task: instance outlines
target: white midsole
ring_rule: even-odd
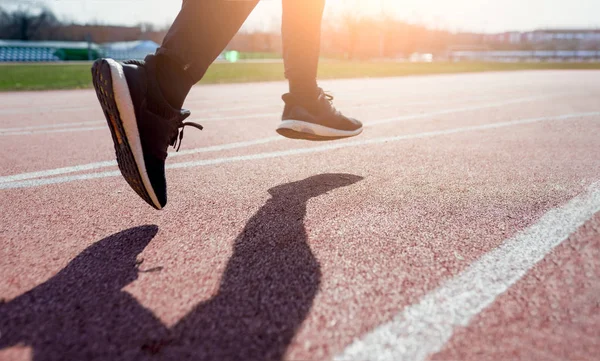
[[[112,59],[105,59],[111,68],[111,74],[113,90],[115,100],[123,126],[128,143],[131,150],[144,186],[156,208],[161,209],[161,205],[157,198],[146,171],[142,147],[141,143],[133,104],[127,82],[121,65]]]
[[[279,125],[277,129],[287,129],[302,133],[311,134],[323,137],[348,137],[355,136],[362,133],[363,127],[352,131],[335,129],[321,125],[299,120],[283,120]]]

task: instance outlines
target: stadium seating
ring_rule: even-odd
[[[0,47],[0,62],[40,62],[59,61],[61,60],[56,54],[57,49],[51,48],[44,48],[28,47],[24,48],[20,47]]]

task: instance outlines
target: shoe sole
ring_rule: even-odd
[[[281,135],[288,138],[316,141],[324,141],[340,139],[352,137],[361,134],[363,129],[362,127],[353,131],[341,130],[299,120],[283,120],[275,130]]]
[[[97,59],[92,66],[93,84],[99,101],[104,113],[107,123],[112,135],[118,166],[124,178],[134,191],[149,204],[160,211],[162,207],[158,200],[147,173],[133,104],[126,79],[121,65],[112,59]]]

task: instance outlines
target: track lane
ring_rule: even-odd
[[[116,349],[146,358],[148,348],[161,351],[155,358],[184,357],[186,352],[241,356],[249,342],[234,310],[243,308],[237,295],[245,295],[244,281],[260,290],[270,284],[282,293],[270,294],[260,304],[248,298],[243,301],[268,307],[246,320],[256,332],[268,332],[271,326],[293,330],[293,339],[258,348],[276,356],[282,351],[287,359],[330,359],[344,350],[353,340],[385,322],[519,231],[536,222],[548,210],[560,206],[600,179],[597,150],[600,122],[594,116],[527,124],[334,149],[326,152],[302,154],[201,167],[168,170],[169,204],[163,212],[155,212],[142,203],[119,177],[24,189],[3,190],[0,205],[0,260],[0,292],[7,305],[33,306],[21,295],[32,288],[41,299],[54,299],[49,314],[68,317],[77,303],[85,307],[82,321],[89,329],[123,335],[131,331],[128,325],[138,324],[139,343],[115,343]],[[536,109],[519,106],[491,111],[484,110],[414,122],[373,127],[373,137],[506,120],[593,110],[596,105],[592,96],[578,99],[560,98]],[[77,256],[100,240],[125,251],[129,263],[113,268],[109,262],[99,269],[93,261],[79,262]],[[103,296],[119,305],[96,320],[92,300],[103,287],[97,276],[105,274],[125,282]],[[307,183],[277,202],[270,201],[269,189],[321,175],[317,182]],[[75,349],[99,352],[108,350],[96,333],[74,337]],[[319,271],[318,292],[307,299],[289,297],[295,287],[311,292],[316,283],[296,276]],[[239,348],[224,348],[220,342],[208,342],[202,329],[213,330],[208,335],[225,336],[228,331],[239,338]],[[57,276],[68,264],[65,279],[84,280],[65,289],[64,298],[39,286],[45,283],[60,289],[69,283]],[[19,324],[26,334],[37,340],[37,352],[53,335]],[[30,348],[11,347],[0,352],[0,358],[29,359]],[[119,233],[147,223],[158,226],[155,236],[149,231],[133,238]],[[295,204],[294,198],[326,183],[333,189]],[[140,270],[162,269],[130,278],[133,260],[144,258]],[[266,152],[290,147],[273,143],[250,148],[255,152]],[[279,312],[307,314],[292,323]],[[269,282],[270,271],[281,271],[287,278]],[[55,359],[59,344],[46,350],[49,359]],[[583,340],[580,345],[596,351],[594,342]],[[538,78],[537,86],[544,88],[549,81]],[[305,203],[305,214],[293,207]],[[218,152],[209,156],[222,158],[227,152]],[[529,294],[516,286],[516,295]],[[195,154],[180,158],[198,159]],[[210,316],[216,310],[220,320]],[[592,94],[596,85],[588,85]],[[253,254],[272,256],[257,258]]]
[[[533,117],[557,114],[582,113],[596,110],[586,98],[550,94],[530,97],[501,99],[473,103],[465,101],[457,103],[438,105],[426,107],[422,105],[404,109],[400,112],[388,109],[356,111],[358,117],[366,118],[365,125],[368,129],[360,138],[400,132],[415,132],[433,130],[439,127],[462,125],[472,125],[472,119],[476,119],[480,122],[504,120],[511,119],[506,116],[518,117],[522,114]],[[13,171],[0,177],[0,182],[18,178],[20,173],[36,173],[37,168],[41,171],[46,170],[49,164],[58,163],[54,168],[72,167],[78,169],[72,162],[78,159],[81,166],[87,166],[100,160],[104,168],[109,159],[100,159],[101,146],[111,149],[110,137],[78,137],[67,134],[41,134],[32,136],[31,141],[39,147],[50,147],[52,153],[42,157],[34,157],[25,161],[20,160],[21,154],[17,151],[22,143],[6,142],[9,151],[15,149],[3,163],[5,171]],[[293,144],[309,147],[315,144],[310,142],[292,142],[274,137],[271,126],[267,125],[265,120],[258,119],[254,121],[241,120],[222,123],[211,123],[207,125],[208,129],[202,132],[194,132],[186,138],[186,149],[178,153],[171,153],[171,158],[195,154],[231,149],[240,149],[257,144],[273,143],[275,149],[281,149]],[[229,142],[223,143],[223,133],[229,133]],[[549,98],[555,101],[556,105],[544,106]],[[65,144],[65,138],[75,138]],[[109,131],[101,128],[102,134]],[[236,152],[225,152],[225,156]],[[86,147],[86,152],[81,151],[82,147]]]

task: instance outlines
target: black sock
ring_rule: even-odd
[[[311,80],[307,80],[303,79],[299,81],[298,80],[290,79],[289,82],[289,89],[290,93],[294,95],[297,98],[305,100],[315,100],[318,94],[317,91],[318,86],[317,85],[316,79]]]
[[[193,81],[190,79],[189,75],[174,62],[167,57],[161,55],[157,56],[156,71],[157,80],[162,93],[169,104],[176,109],[181,109],[185,99],[190,90],[193,85]]]
[[[307,81],[303,79],[302,81],[298,81],[290,80],[289,85],[290,93],[298,104],[306,108],[311,112],[315,110],[316,106],[316,102],[318,95],[318,86],[316,80]]]

